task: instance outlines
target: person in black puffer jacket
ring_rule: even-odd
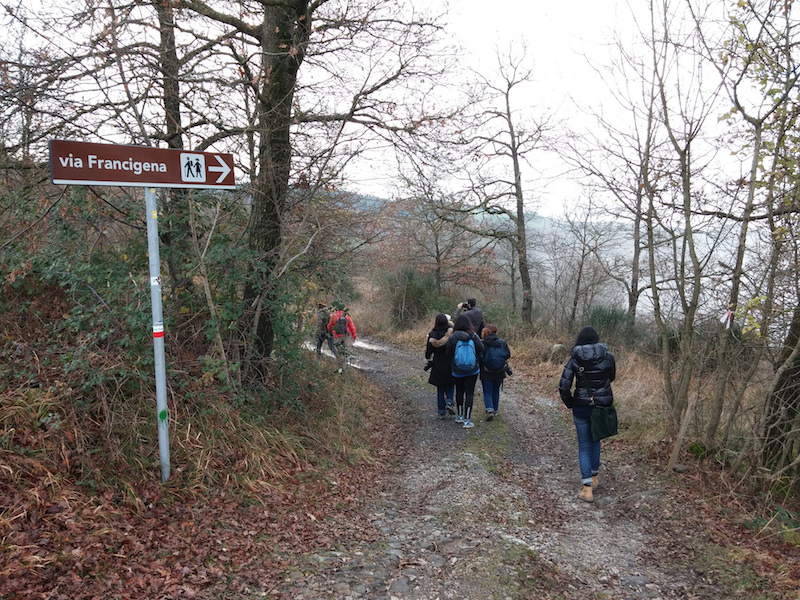
[[[456,414],[454,403],[454,392],[455,382],[452,376],[450,362],[446,355],[446,345],[453,330],[453,324],[449,321],[449,316],[443,313],[438,313],[435,318],[434,326],[428,335],[426,344],[425,357],[429,361],[427,368],[430,372],[428,383],[437,387],[437,408],[440,419],[444,419],[448,413],[452,416]]]
[[[593,489],[597,490],[600,461],[601,444],[592,440],[590,425],[590,420],[593,402],[603,406],[610,406],[614,403],[611,385],[615,378],[616,372],[615,360],[605,344],[599,342],[599,335],[593,327],[585,327],[579,332],[569,358],[563,370],[559,385],[560,396],[566,407],[572,409],[579,445],[578,452],[582,486],[581,499],[588,502],[593,502]],[[572,389],[573,380],[575,384],[574,393]]]

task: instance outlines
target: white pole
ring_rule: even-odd
[[[162,483],[170,478],[170,466],[168,420],[166,393],[166,378],[161,286],[156,194],[154,188],[147,187],[145,191],[150,283],[151,295],[156,390],[159,448]]]

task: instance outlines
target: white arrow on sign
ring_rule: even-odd
[[[215,183],[220,183],[224,180],[228,173],[230,173],[231,169],[220,156],[215,156],[220,165],[221,166],[209,166],[208,169],[209,172],[220,172],[221,174]]]

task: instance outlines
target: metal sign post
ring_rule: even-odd
[[[159,242],[158,237],[157,208],[156,193],[154,188],[146,188],[145,193],[148,248],[152,314],[152,325],[154,348],[156,395],[158,427],[159,453],[162,483],[167,481],[170,475],[170,460],[167,405],[166,394],[166,377],[161,287]]]
[[[50,140],[51,183],[73,185],[108,185],[146,187],[145,193],[154,350],[159,453],[162,483],[170,477],[170,464],[164,335],[161,288],[159,244],[158,240],[156,187],[171,188],[235,189],[232,155],[137,146],[114,145],[58,140]]]

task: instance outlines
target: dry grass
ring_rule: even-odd
[[[224,484],[260,494],[273,492],[301,472],[309,476],[328,464],[339,462],[351,464],[369,459],[364,420],[365,403],[378,392],[354,374],[335,380],[329,366],[310,360],[306,368],[298,369],[299,389],[307,390],[294,409],[287,408],[266,418],[258,404],[235,408],[229,398],[212,393],[188,402],[170,398],[170,439],[171,477],[162,492],[184,499]],[[71,489],[91,496],[107,490],[135,510],[141,510],[154,493],[153,482],[158,480],[160,472],[155,411],[152,398],[108,398],[77,409],[71,389],[61,387],[46,389],[22,389],[5,391],[0,408],[0,485],[6,502],[0,521],[8,524],[20,515],[44,509],[62,490]]]
[[[617,378],[613,385],[615,401],[618,406],[618,411],[625,428],[625,439],[646,448],[659,445],[667,438],[668,420],[660,369],[649,360],[633,353],[626,353],[617,360]]]
[[[420,354],[424,353],[427,337],[429,333],[432,329],[434,324],[433,316],[428,322],[422,322],[415,324],[415,326],[409,329],[392,335],[391,340],[400,346],[413,351],[418,350]]]
[[[394,328],[392,315],[382,306],[373,290],[368,286],[366,281],[359,285],[359,290],[362,295],[361,300],[348,306],[348,310],[353,320],[359,335],[381,338],[385,336],[385,332],[391,332]]]

